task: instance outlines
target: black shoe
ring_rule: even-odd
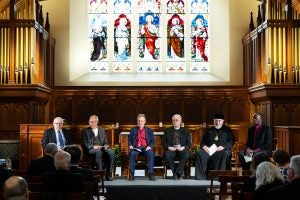
[[[182,175],[178,173],[176,173],[176,174],[178,178],[178,180],[181,180],[182,179]]]
[[[106,178],[107,181],[112,181],[113,179],[111,173],[107,173]]]
[[[174,174],[173,176],[173,180],[178,180],[178,178],[177,174]]]
[[[134,174],[130,174],[129,179],[129,181],[133,181],[134,179]]]
[[[157,180],[156,179],[153,174],[154,173],[149,173],[148,178],[149,176],[149,180],[153,181]]]

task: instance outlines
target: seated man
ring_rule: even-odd
[[[181,179],[184,167],[190,155],[191,139],[191,135],[187,129],[183,127],[181,127],[182,118],[179,114],[175,114],[172,118],[172,120],[173,126],[166,129],[165,129],[163,137],[163,144],[165,153],[165,157],[168,163],[171,168],[173,175],[173,179],[178,180],[176,179]],[[180,159],[177,167],[174,160],[177,155]]]
[[[3,187],[4,197],[5,200],[18,200],[16,199],[23,200],[28,200],[29,198],[29,194],[27,181],[23,178],[18,176],[12,176],[6,180]]]
[[[196,153],[195,180],[207,180],[208,169],[221,170],[227,170],[230,163],[231,157],[231,149],[234,143],[234,136],[230,128],[224,125],[223,126],[224,120],[224,114],[214,114],[214,126],[208,129],[202,138],[200,145],[200,150]]]
[[[63,150],[56,152],[54,159],[54,162],[56,170],[53,172],[47,172],[43,174],[43,183],[45,192],[48,192],[50,196],[53,193],[60,193],[81,192],[85,192],[84,180],[82,174],[74,173],[70,173],[70,169],[69,168],[71,159],[71,155],[67,152]]]
[[[267,154],[267,155],[271,157],[272,155],[272,137],[273,139],[271,128],[267,126],[262,124],[263,118],[262,114],[260,113],[255,113],[253,116],[253,123],[254,125],[249,128],[248,129],[248,136],[246,144],[246,148],[238,153],[238,156],[240,161],[242,165],[242,169],[244,170],[248,170],[250,169],[251,157],[258,152],[263,152]],[[246,161],[244,156],[249,157]]]
[[[146,127],[145,128],[146,118],[144,114],[139,114],[137,117],[137,126],[131,129],[128,139],[128,143],[130,151],[129,152],[129,156],[130,174],[129,179],[130,181],[134,180],[135,165],[136,157],[140,154],[144,155],[147,157],[148,167],[148,174],[149,180],[155,181],[154,172],[154,154],[153,149],[155,141],[153,132],[150,128]]]
[[[28,174],[32,175],[41,176],[44,172],[48,172],[55,171],[54,161],[54,157],[57,152],[58,152],[58,148],[56,144],[54,143],[48,143],[45,148],[44,151],[44,156],[41,158],[35,160],[31,160],[27,171],[28,171]]]
[[[99,118],[95,115],[91,115],[89,121],[89,127],[86,128],[82,130],[82,146],[84,150],[87,154],[95,156],[97,167],[98,169],[102,170],[102,163],[103,156],[104,154],[107,158],[106,177],[107,180],[111,181],[112,179],[112,174],[114,166],[114,150],[113,150],[109,148],[107,136],[104,128],[98,126]]]
[[[66,145],[68,145],[72,144],[71,139],[71,137],[67,129],[63,128],[64,122],[64,120],[60,117],[56,117],[53,121],[53,127],[46,130],[43,136],[42,141],[42,146],[44,150],[46,146],[49,143],[56,143],[59,149],[63,149]]]

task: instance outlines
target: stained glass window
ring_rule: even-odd
[[[112,73],[156,73],[160,74],[169,73],[204,73],[210,71],[210,43],[209,16],[210,18],[209,0],[104,0],[87,0],[88,6],[88,25],[90,51],[89,72]]]

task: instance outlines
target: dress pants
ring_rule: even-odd
[[[144,149],[140,149],[143,151],[141,152],[134,150],[130,150],[129,155],[130,172],[130,174],[134,174],[135,168],[135,162],[138,155],[142,155],[146,156],[148,165],[148,172],[149,174],[154,172],[154,153],[152,149],[151,149],[147,151]]]
[[[167,161],[167,162],[171,169],[173,174],[177,174],[181,176],[183,172],[185,165],[190,156],[190,155],[189,151],[184,149],[183,151],[173,151],[167,150],[165,153],[165,158]],[[175,159],[176,155],[179,159],[179,162],[176,168],[175,163]]]
[[[114,162],[114,158],[115,154],[113,149],[100,150],[93,149],[89,151],[89,153],[95,155],[96,164],[98,169],[101,170],[102,170],[102,165],[103,157],[104,155],[107,159],[106,160],[107,163],[105,164],[107,165],[106,169],[107,173],[109,173],[113,172]]]
[[[215,170],[224,170],[228,169],[228,163],[230,162],[231,156],[231,151],[229,150],[218,151],[216,152],[211,156],[202,149],[196,153],[196,158],[195,175],[195,179],[200,180],[207,180],[208,178],[208,172],[210,169]]]

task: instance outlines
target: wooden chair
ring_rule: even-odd
[[[192,160],[188,159],[185,165],[184,170],[184,178],[188,179],[190,174],[191,161]],[[167,162],[168,161],[164,160],[164,178],[167,178],[167,170],[171,168],[170,167]],[[180,159],[178,159],[180,158],[176,156],[174,160],[176,166],[178,164]]]
[[[231,186],[231,184],[236,183],[244,183],[245,181],[249,176],[250,175],[242,176],[237,176],[233,175],[233,176],[220,175],[218,178],[220,183],[219,200],[225,199],[229,196],[232,196],[233,194]]]
[[[233,176],[237,176],[237,171],[233,170],[210,170],[208,176],[210,180],[210,186],[207,191],[207,195],[209,200],[215,199],[214,198],[214,196],[219,195],[220,191],[220,185],[214,185],[214,183],[218,178],[220,175]]]

